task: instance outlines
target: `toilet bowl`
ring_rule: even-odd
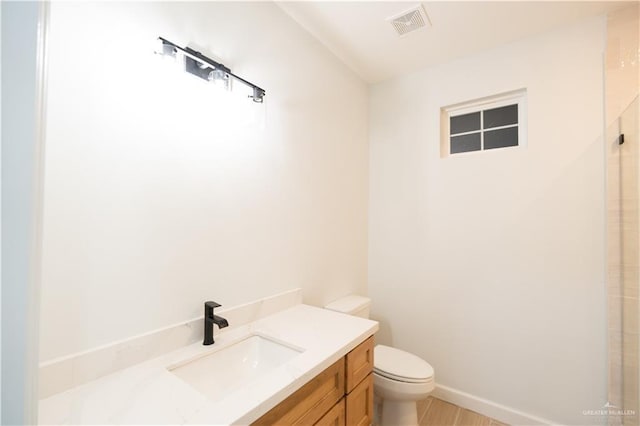
[[[374,349],[374,392],[382,401],[380,421],[381,425],[418,425],[416,401],[425,399],[435,386],[433,369],[427,362],[412,354],[398,349],[382,345],[376,345]]]
[[[416,401],[425,399],[435,386],[433,369],[427,362],[415,355],[395,348],[383,345],[376,345],[374,349],[374,366],[373,370],[374,386],[374,392],[376,399],[382,402],[376,406],[376,417],[380,426],[418,426]],[[351,295],[337,300],[324,307],[336,311],[365,318],[369,318],[371,299],[361,296]]]

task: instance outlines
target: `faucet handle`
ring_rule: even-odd
[[[214,308],[220,307],[223,306],[217,303],[218,302],[210,301],[206,301],[205,303],[205,307],[213,309]]]

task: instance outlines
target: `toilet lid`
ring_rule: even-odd
[[[417,356],[407,352],[394,348],[382,345],[376,345],[374,349],[374,371],[379,374],[388,378],[406,382],[427,381],[433,377],[434,371],[432,367],[425,361]]]

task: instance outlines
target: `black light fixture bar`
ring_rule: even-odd
[[[230,69],[224,65],[214,60],[203,55],[199,52],[187,47],[183,48],[161,37],[159,37],[163,45],[162,54],[166,54],[166,47],[179,51],[186,57],[184,70],[208,81],[210,72],[217,72],[221,73],[221,79],[226,80],[231,77],[252,88],[253,94],[249,96],[254,102],[263,103],[266,91],[258,86],[232,73]],[[210,67],[202,66],[203,63]]]

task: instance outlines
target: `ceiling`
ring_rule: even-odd
[[[572,1],[566,2],[534,1],[488,2],[481,1],[461,2],[456,1],[422,2],[432,26],[408,34],[400,38],[387,19],[421,3],[419,2],[389,1],[308,1],[286,2],[279,1],[278,5],[304,28],[314,36],[364,80],[373,83],[428,66],[449,61],[456,58],[569,24],[588,17],[602,15],[631,3],[611,1]]]

